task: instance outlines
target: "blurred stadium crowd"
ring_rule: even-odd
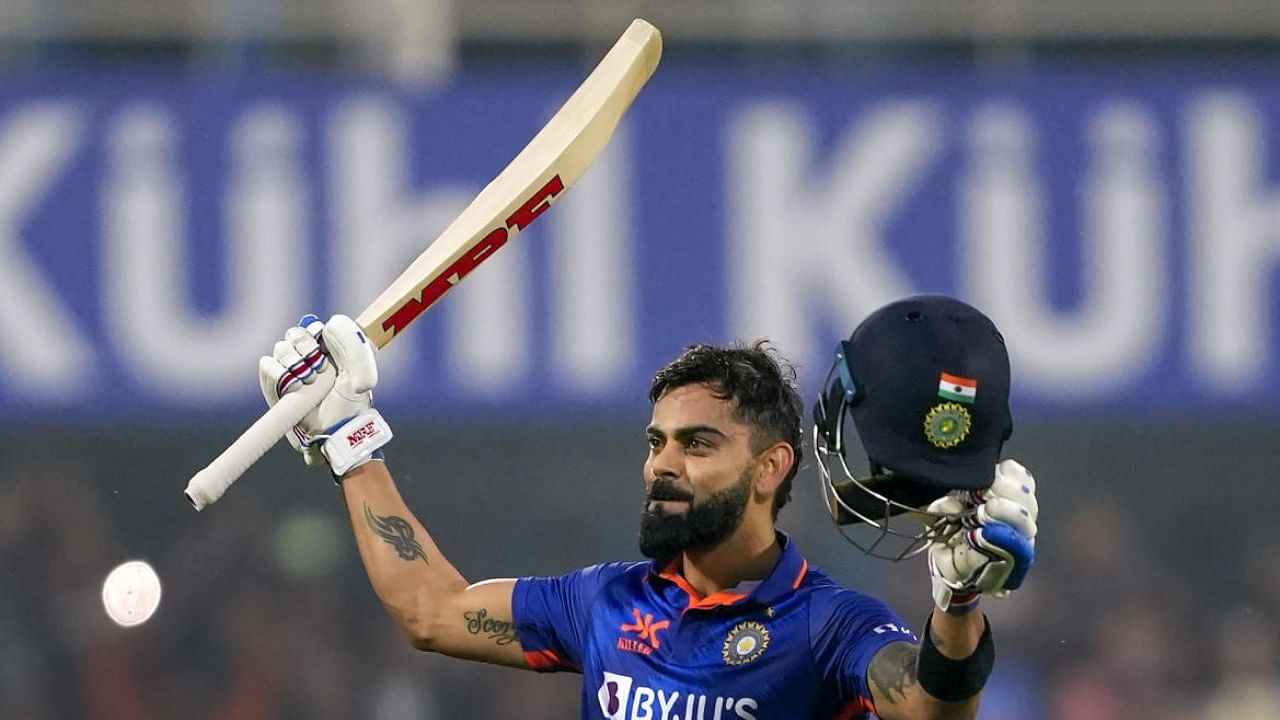
[[[417,653],[399,638],[363,577],[334,488],[278,450],[225,501],[198,517],[182,504],[180,486],[244,418],[206,418],[190,426],[109,428],[51,423],[8,433],[0,443],[0,719],[45,720],[218,720],[514,718],[548,720],[578,716],[578,680],[491,668]],[[1021,428],[1010,451],[1037,474],[1043,494],[1039,566],[1014,599],[986,604],[996,622],[999,663],[981,715],[984,720],[1276,720],[1280,715],[1280,547],[1271,526],[1280,511],[1274,394],[1270,414],[1108,423],[1091,413]],[[1174,57],[1213,65],[1219,57],[1246,58],[1248,66],[1280,74],[1280,3],[1255,0],[1045,3],[1034,0],[844,0],[597,3],[584,0],[275,1],[17,0],[0,4],[0,66],[11,76],[118,65],[261,71],[297,67],[437,80],[461,66],[527,56],[592,57],[632,15],[645,15],[662,27],[676,59],[756,65],[782,47],[791,61],[850,62],[909,56],[1014,70],[1040,60],[1059,63],[1087,57]],[[631,426],[572,430],[414,427],[406,421],[389,453],[414,508],[468,578],[563,572],[590,562],[635,557],[641,417]],[[853,585],[884,596],[908,618],[923,618],[929,605],[924,565],[881,567],[845,548],[825,519],[809,466],[782,523],[814,561]],[[153,561],[165,585],[159,613],[144,626],[124,631],[106,619],[98,594],[110,566],[134,555]]]
[[[134,434],[110,451],[68,452],[71,436],[33,437],[3,453],[0,496],[0,718],[277,720],[293,718],[561,718],[577,716],[578,676],[547,676],[456,661],[414,651],[394,631],[363,576],[335,490],[321,472],[305,472],[287,452],[274,453],[223,502],[198,517],[182,504],[173,474],[208,453],[204,434],[175,436],[165,452],[139,457]],[[1160,450],[1133,433],[1110,442],[1098,434],[1030,428],[1010,451],[1038,469],[1045,517],[1034,579],[1010,600],[985,602],[998,628],[999,663],[980,716],[986,720],[1262,720],[1280,717],[1280,548],[1265,523],[1252,523],[1222,507],[1211,522],[1181,504],[1200,473],[1211,473],[1215,462],[1174,457],[1152,462],[1171,482],[1167,488],[1124,487],[1127,473]],[[592,438],[561,455],[537,459],[537,448],[564,445],[582,434],[500,430],[491,441],[454,428],[402,429],[391,457],[408,499],[467,577],[557,573],[600,560],[634,557],[639,500],[639,444],[630,428]],[[855,587],[882,594],[908,618],[924,618],[928,609],[926,570],[920,557],[895,566],[864,558],[840,541],[824,516],[812,466],[804,470],[782,522],[812,560]],[[108,566],[129,555],[149,558],[160,572],[165,591],[157,617],[137,628],[118,629],[103,614],[98,592]],[[1243,431],[1186,444],[1190,457],[1231,451],[1226,435],[1241,435],[1241,445],[1256,444],[1264,433]],[[1260,514],[1276,512],[1275,491],[1255,497]],[[1242,469],[1265,474],[1265,452]],[[1238,491],[1239,479],[1218,479],[1228,497]],[[1121,445],[1135,449],[1126,461]]]

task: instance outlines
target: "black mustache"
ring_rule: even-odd
[[[672,485],[655,483],[651,488],[647,496],[647,501],[671,501],[690,502],[694,499],[692,493],[680,489]]]

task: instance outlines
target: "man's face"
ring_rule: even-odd
[[[755,463],[751,448],[751,427],[732,417],[732,401],[716,399],[705,385],[688,385],[671,389],[655,403],[647,433],[650,450],[644,468],[646,496],[640,531],[640,549],[648,558],[665,559],[687,550],[700,550],[715,547],[739,527],[752,495]]]

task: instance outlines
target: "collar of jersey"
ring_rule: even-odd
[[[802,583],[808,571],[808,563],[785,533],[776,530],[777,537],[782,549],[782,553],[776,565],[766,578],[749,593],[741,593],[730,590],[722,591],[703,597],[698,592],[681,574],[682,555],[662,565],[655,561],[650,564],[650,574],[678,587],[688,595],[688,610],[705,610],[748,603],[770,605],[795,591]]]

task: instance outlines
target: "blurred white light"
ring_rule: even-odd
[[[109,573],[103,585],[102,594],[103,605],[109,618],[122,627],[136,626],[148,620],[158,608],[161,595],[161,585],[157,574],[150,564],[141,560],[130,560],[116,567]]]

